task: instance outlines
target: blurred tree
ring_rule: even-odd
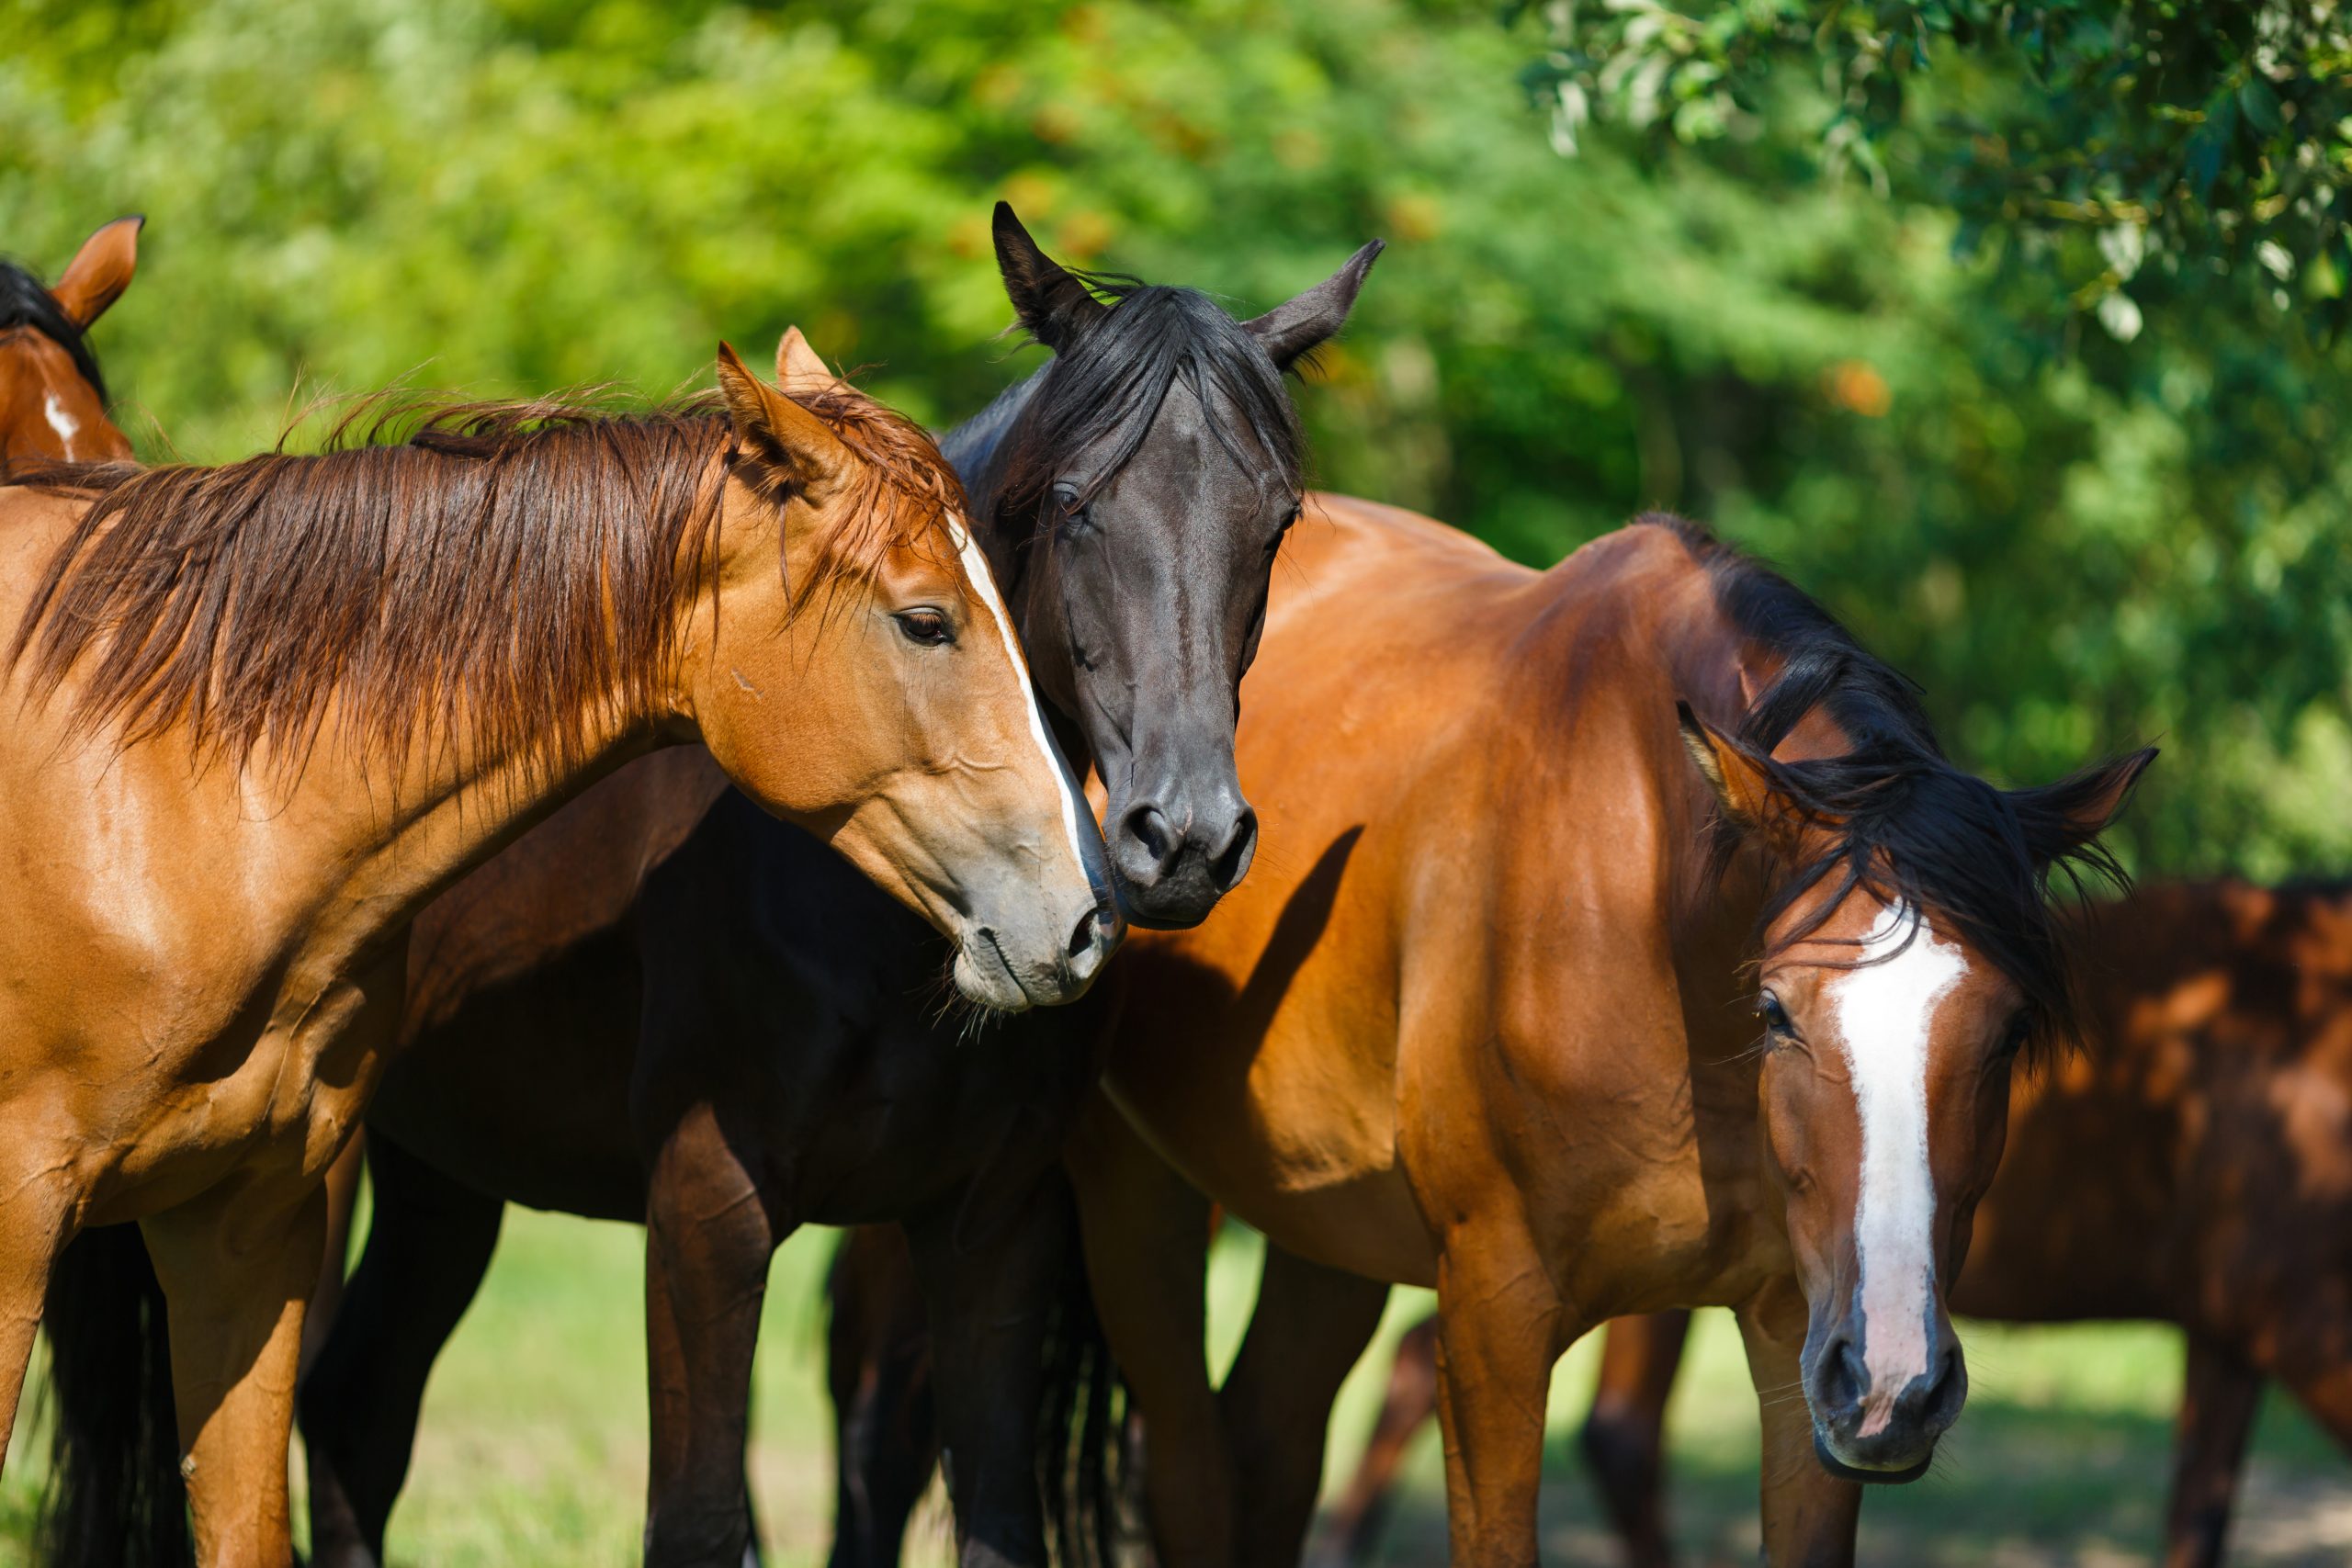
[[[1889,179],[1885,146],[1915,110],[1917,175],[1962,213],[1963,249],[1992,229],[2058,242],[2070,271],[2069,304],[2092,308],[2119,339],[2136,336],[2143,316],[2127,285],[2143,266],[2239,276],[2280,315],[2305,315],[2338,331],[2346,321],[2352,251],[2352,21],[2333,0],[2064,0],[2036,5],[2007,0],[1842,0],[1826,6],[1761,0],[1690,7],[1646,0],[1551,1],[1541,8],[1556,46],[1526,76],[1551,106],[1555,143],[1569,152],[1594,111],[1689,141],[1752,133],[1776,76],[1793,63],[1815,68],[1825,85],[1819,142],[1829,164],[1858,164],[1883,189]]]
[[[2082,286],[2041,225],[1987,231],[1984,257],[1955,256],[1975,211],[1966,187],[1939,181],[1944,132],[1915,116],[1876,141],[1887,197],[1824,167],[1822,136],[1840,100],[1808,69],[1759,75],[1725,135],[1690,140],[1595,124],[1572,160],[1551,151],[1544,111],[1510,90],[1531,42],[1473,0],[1113,0],[1012,8],[974,0],[756,6],[664,0],[0,0],[0,246],[55,266],[98,220],[148,210],[141,277],[98,333],[116,385],[189,456],[221,458],[274,439],[300,384],[355,389],[401,378],[500,391],[612,378],[659,392],[703,374],[721,333],[756,354],[790,321],[920,418],[952,420],[1036,362],[994,336],[1010,320],[988,251],[988,204],[1005,195],[1069,260],[1211,288],[1252,310],[1322,276],[1366,237],[1392,241],[1351,329],[1303,395],[1324,483],[1433,512],[1542,564],[1648,504],[1678,505],[1772,557],[1925,684],[1955,752],[2007,779],[2035,778],[2143,737],[2168,747],[2131,837],[2143,869],[2318,870],[2352,863],[2346,670],[2352,667],[2352,484],[2343,432],[2352,364],[2314,334],[2279,332],[2261,265],[2144,265],[2131,283],[2147,327],[2128,348],[2061,304]],[[1936,75],[1994,105],[2036,89],[2018,50],[1935,53]]]

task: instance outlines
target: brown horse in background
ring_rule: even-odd
[[[88,329],[129,286],[135,269],[137,239],[145,219],[134,215],[103,226],[85,242],[53,288],[46,288],[25,268],[0,260],[0,480],[14,468],[50,463],[131,461],[133,455],[130,442],[107,416],[107,394],[97,359],[85,339]]]
[[[15,629],[6,676],[15,718],[0,746],[0,798],[16,848],[0,877],[6,989],[0,1015],[0,1441],[12,1423],[46,1297],[62,1425],[91,1419],[147,1367],[96,1333],[107,1321],[67,1291],[77,1233],[135,1220],[169,1301],[169,1365],[198,1554],[206,1564],[288,1563],[287,1441],[301,1314],[322,1255],[320,1179],[367,1102],[400,1008],[407,921],[435,893],[534,818],[632,755],[697,738],[755,800],[818,832],[902,900],[962,937],[959,974],[989,994],[997,970],[1034,978],[1045,1000],[1083,988],[1069,933],[1112,922],[1099,844],[1075,832],[1072,785],[1045,737],[994,589],[957,516],[961,492],[927,437],[876,403],[845,390],[788,399],[721,351],[718,409],[605,416],[552,403],[419,410],[404,441],[201,468],[59,468],[0,494],[0,607]],[[76,1562],[122,1555],[131,1498],[95,1495],[70,1474],[51,1556]],[[145,1477],[103,1441],[97,1475]]]
[[[1430,522],[1364,502],[1323,499],[1278,590],[1245,699],[1238,753],[1269,845],[1259,873],[1197,931],[1141,937],[1117,970],[1106,1094],[1069,1153],[1098,1307],[1147,1427],[1151,1529],[1167,1568],[1295,1561],[1312,1512],[1331,1396],[1375,1327],[1390,1280],[1435,1285],[1453,1562],[1532,1564],[1546,1382],[1561,1351],[1613,1314],[1711,1302],[1738,1309],[1762,1409],[1764,1544],[1775,1562],[1848,1560],[1861,1481],[1916,1477],[1962,1404],[1965,1379],[1942,1301],[2000,1153],[2012,1059],[2068,1026],[2066,967],[2045,884],[2060,863],[2112,869],[2095,840],[2151,755],[2143,751],[2043,790],[1998,791],[1945,761],[1909,686],[1789,584],[1679,520],[1646,519],[1537,574]],[[1204,1364],[1203,1286],[1212,1199],[1267,1235],[1266,1272],[1247,1338],[1221,1392]]]
[[[2218,1568],[2246,1444],[2267,1380],[2277,1378],[2319,1426],[2352,1452],[2352,891],[2339,886],[2258,886],[2218,882],[2149,886],[2103,911],[2082,947],[2087,1049],[2032,1077],[2015,1097],[2004,1166],[1978,1212],[1975,1242],[1951,1302],[1969,1315],[2019,1324],[2125,1318],[2177,1324],[2187,1331],[2187,1368],[2166,1527],[2165,1568]],[[1584,1447],[1635,1568],[1670,1563],[1662,1503],[1663,1416],[1681,1351],[1685,1316],[1678,1314],[1611,1323]],[[1419,1396],[1419,1345],[1408,1341],[1366,1464],[1334,1520],[1343,1540],[1364,1542],[1392,1468],[1381,1459],[1435,1409]]]

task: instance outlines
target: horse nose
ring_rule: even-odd
[[[1083,987],[1100,971],[1118,944],[1122,930],[1115,908],[1106,902],[1099,904],[1081,916],[1070,933],[1064,960],[1074,986]]]
[[[1956,1337],[1943,1335],[1928,1372],[1912,1380],[1896,1397],[1895,1418],[1924,1431],[1939,1435],[1956,1420],[1965,1398],[1966,1382],[1964,1367]]]

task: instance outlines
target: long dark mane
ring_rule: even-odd
[[[1680,518],[1655,514],[1641,520],[1673,530],[1709,573],[1720,609],[1744,637],[1780,660],[1780,671],[1743,714],[1730,742],[1766,776],[1779,802],[1805,825],[1827,830],[1828,847],[1788,873],[1769,896],[1759,927],[1768,927],[1799,899],[1827,882],[1827,896],[1782,939],[1785,947],[1812,935],[1849,894],[1862,888],[1884,902],[1902,900],[1947,920],[2020,988],[2040,1040],[2071,1037],[2076,1010],[2059,920],[2051,905],[2052,874],[2062,871],[2078,896],[2093,882],[2128,887],[2123,868],[2097,840],[2081,840],[2067,825],[2098,770],[2039,790],[2004,791],[1951,763],[1935,736],[1914,682],[1862,648],[1826,610],[1776,572]],[[1808,715],[1819,711],[1851,742],[1841,756],[1789,762],[1774,761],[1770,754]]]
[[[594,395],[492,403],[379,397],[348,413],[315,456],[277,451],[221,467],[51,468],[26,480],[91,502],[50,560],[9,649],[10,666],[31,657],[33,694],[45,699],[78,667],[77,723],[89,733],[113,725],[126,746],[184,725],[198,750],[243,766],[261,749],[298,773],[332,712],[343,738],[399,766],[419,736],[450,745],[464,732],[479,754],[557,769],[577,761],[600,715],[647,708],[674,651],[677,604],[710,581],[726,477],[736,457],[731,428],[708,394],[678,405],[618,412]],[[920,429],[862,394],[844,389],[796,395],[865,461],[828,554],[831,577],[857,574],[888,546],[918,536],[963,502],[955,478]],[[794,584],[796,607],[819,584]]]
[[[1219,394],[1238,412],[1260,452],[1247,453],[1222,419],[1209,421],[1218,441],[1245,468],[1270,462],[1282,480],[1296,490],[1301,482],[1306,442],[1280,369],[1253,335],[1206,295],[1193,288],[1148,285],[1114,275],[1072,274],[1112,309],[1101,314],[1042,371],[1019,416],[1012,458],[996,495],[995,517],[1014,533],[1081,506],[1133,457],[1166,397],[1180,381],[1211,411]],[[1081,491],[1053,506],[1050,489],[1080,453],[1092,455]]]
[[[108,399],[99,363],[83,332],[31,272],[17,264],[0,257],[0,333],[28,328],[48,337],[68,354],[78,374],[92,387],[103,405]]]

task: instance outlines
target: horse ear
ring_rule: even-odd
[[[776,357],[776,378],[778,386],[788,393],[811,393],[842,389],[846,385],[830,369],[811,347],[797,325],[788,326],[779,343]]]
[[[79,328],[86,329],[127,289],[135,270],[138,236],[145,220],[143,214],[119,219],[102,227],[85,241],[51,293],[65,314]]]
[[[729,418],[741,449],[753,464],[766,468],[797,487],[813,503],[841,479],[853,459],[846,446],[824,422],[750,372],[729,344],[721,342],[718,356],[718,378]]]
[[[1022,326],[1040,343],[1060,354],[1110,310],[1076,277],[1045,255],[1006,202],[996,203],[992,223],[996,253],[1006,290]]]
[[[2038,788],[2010,792],[2009,797],[2035,861],[2045,867],[2088,846],[2124,808],[2146,768],[2159,753],[2153,746],[2098,763],[2058,783]]]
[[[1288,370],[1299,358],[1336,334],[1345,323],[1365,276],[1385,247],[1385,241],[1374,240],[1360,249],[1333,276],[1272,310],[1242,324],[1260,341],[1279,369]]]
[[[1687,702],[1677,702],[1677,711],[1681,739],[1695,766],[1711,785],[1726,817],[1743,829],[1761,829],[1777,833],[1786,826],[1786,814],[1775,807],[1772,787],[1765,771],[1741,748],[1697,717]]]

